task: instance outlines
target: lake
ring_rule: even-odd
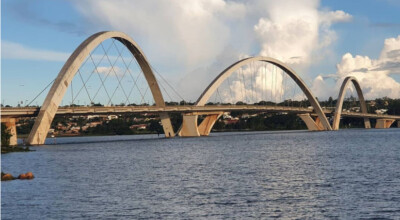
[[[400,128],[380,130],[351,129],[332,132],[319,132],[297,131],[212,133],[210,137],[164,139],[154,135],[56,138],[47,140],[47,145],[32,148],[34,152],[13,153],[2,155],[2,171],[16,175],[30,171],[36,176],[34,180],[16,180],[1,183],[1,219],[230,219],[234,218],[243,219],[261,218],[268,219],[400,219]]]

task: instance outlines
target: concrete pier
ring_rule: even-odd
[[[10,146],[16,146],[17,144],[17,140],[16,123],[16,118],[3,118],[2,116],[1,121],[1,123],[4,123],[10,131],[11,135],[12,135],[10,139]]]

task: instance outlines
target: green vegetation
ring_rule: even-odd
[[[22,119],[18,121],[18,125],[19,124],[21,125],[16,127],[18,136],[21,135],[29,134],[34,124],[34,120],[30,119]]]
[[[106,122],[101,125],[97,125],[96,127],[89,128],[84,132],[82,133],[87,134],[92,134],[115,135],[125,135],[134,134],[135,132],[129,128],[130,124],[126,121],[122,119],[113,119],[111,120]]]
[[[12,133],[11,135],[10,131],[4,123],[1,123],[1,153],[3,154],[13,152],[24,152],[31,151],[27,145],[27,147],[15,146],[10,146],[10,138],[12,137]]]
[[[10,145],[10,139],[12,136],[11,132],[10,131],[4,123],[1,123],[1,144],[2,148],[5,147],[9,147]]]
[[[295,114],[279,114],[261,113],[254,117],[246,118],[239,118],[236,123],[229,123],[225,124],[221,118],[215,124],[213,128],[214,131],[222,131],[245,130],[254,130],[258,131],[267,130],[292,130],[305,129],[307,128],[303,121]],[[232,115],[238,116],[239,115],[233,114]]]
[[[132,114],[124,114],[112,119],[105,116],[93,117],[89,118],[76,116],[56,116],[51,125],[56,135],[120,135],[143,134],[161,134],[163,131],[158,114]],[[308,129],[303,121],[295,114],[253,112],[251,116],[247,116],[246,112],[238,111],[233,111],[229,113],[234,120],[224,119],[220,118],[215,124],[213,128],[214,131],[253,130],[287,130]],[[375,113],[375,111],[387,110],[387,114],[391,114],[400,115],[400,99],[392,99],[385,97],[367,101],[367,107],[368,113]],[[283,102],[277,103],[266,101],[261,101],[257,103],[247,103],[240,101],[234,104],[239,105],[255,104],[256,105],[270,105],[300,107],[310,107],[309,100],[293,101],[288,99]],[[25,135],[30,133],[34,123],[34,118],[25,118],[18,121],[17,132],[20,135]],[[340,123],[340,128],[361,128],[365,126],[362,118],[349,118],[343,117]],[[171,121],[174,131],[178,131],[182,123],[182,116],[179,112],[170,114]],[[360,105],[356,98],[350,97],[344,100],[343,109],[357,109]],[[331,97],[325,101],[320,101],[321,106],[333,110],[337,102]],[[181,101],[179,102],[166,102],[167,106],[192,105],[196,103]],[[2,145],[6,146],[8,135],[2,124]],[[231,103],[218,103],[208,102],[207,105],[226,105]],[[371,118],[371,126],[375,126],[376,121]],[[93,106],[103,106],[99,103],[92,103]],[[205,117],[199,116],[199,123]],[[128,104],[134,106],[137,104]],[[332,124],[332,116],[330,118]],[[396,126],[395,122],[392,126]]]
[[[20,146],[11,146],[5,147],[7,146],[1,146],[1,154],[4,154],[14,152],[26,152],[33,151],[35,150],[31,150],[28,146],[24,147]]]

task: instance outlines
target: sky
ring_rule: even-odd
[[[261,55],[276,58],[291,66],[303,79],[319,99],[326,99],[331,96],[336,98],[341,83],[346,76],[355,76],[359,81],[367,99],[387,96],[393,98],[400,98],[400,12],[400,0],[283,0],[279,1],[271,0],[234,1],[222,0],[194,0],[190,1],[170,0],[149,1],[131,0],[73,0],[69,1],[55,0],[3,0],[1,4],[1,103],[14,106],[21,102],[27,103],[55,78],[69,56],[81,42],[94,33],[106,30],[116,30],[126,33],[134,39],[142,49],[153,67],[168,81],[185,100],[194,101],[214,78],[228,66],[244,57]],[[45,99],[43,95],[35,101],[40,103]]]

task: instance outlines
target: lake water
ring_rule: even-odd
[[[16,180],[1,183],[1,219],[189,219],[245,219],[249,218],[312,219],[400,219],[400,129],[370,130],[352,129],[333,132],[310,132],[304,131],[228,133],[212,133],[211,137],[163,139],[156,135],[58,138],[57,143],[34,148],[36,152],[2,154],[2,170],[17,175],[31,170],[37,178],[31,180]]]

